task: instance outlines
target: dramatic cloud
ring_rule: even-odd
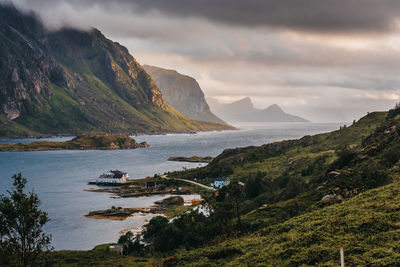
[[[158,11],[172,16],[185,17],[200,17],[223,23],[250,27],[259,26],[268,26],[288,28],[298,30],[312,31],[357,32],[374,32],[391,31],[396,26],[400,11],[400,2],[396,0],[283,0],[218,0],[117,0],[112,1],[106,0],[64,0],[72,5],[81,7],[104,6],[109,9],[120,10],[128,9],[135,13]],[[54,0],[29,0],[29,5],[47,7],[56,4]]]
[[[88,29],[92,26],[99,28],[107,37],[126,46],[140,63],[175,69],[182,73],[196,77],[206,95],[226,102],[233,101],[248,95],[260,109],[276,102],[287,110],[315,121],[340,120],[358,118],[368,111],[389,109],[400,99],[400,28],[400,0],[218,0],[41,0],[8,0],[21,9],[38,13],[48,28],[53,31],[65,26]]]

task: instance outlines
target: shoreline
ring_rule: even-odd
[[[0,152],[9,152],[32,151],[48,151],[71,150],[112,150],[127,149],[146,148],[151,146],[145,141],[139,143],[134,139],[129,136],[123,135],[78,135],[70,140],[64,141],[40,141],[40,138],[38,141],[21,143],[8,143],[0,144]]]
[[[175,131],[143,132],[130,132],[128,133],[124,132],[106,133],[100,132],[92,133],[88,132],[76,133],[54,134],[39,134],[35,135],[13,136],[0,136],[0,140],[15,139],[35,139],[52,138],[75,137],[79,135],[85,134],[104,135],[106,134],[111,135],[122,135],[135,136],[152,135],[156,135],[179,134],[195,134],[201,132],[212,132],[216,131],[219,132],[226,131],[239,130],[238,128],[230,125],[227,125],[226,129],[200,130]]]
[[[199,198],[194,198],[191,200],[185,200],[183,197],[175,195],[166,195],[162,200],[154,201],[151,206],[145,207],[125,208],[121,207],[117,207],[113,206],[109,209],[92,211],[84,215],[84,217],[94,219],[110,220],[115,221],[122,221],[132,217],[137,217],[149,215],[160,216],[164,216],[169,219],[171,219],[193,209],[200,204],[201,201],[203,200],[199,194]],[[179,204],[176,202],[179,197],[181,200],[178,199]],[[193,193],[192,196],[196,196]],[[139,226],[143,228],[143,225]]]

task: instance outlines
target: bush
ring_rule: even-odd
[[[382,157],[383,157],[382,162],[383,165],[387,167],[391,167],[392,166],[400,160],[400,147],[398,144],[397,146],[391,147],[390,147],[384,151]]]
[[[240,250],[235,248],[223,248],[209,253],[207,256],[209,259],[213,259],[213,260],[230,257],[243,254],[244,253]]]
[[[400,114],[400,103],[397,103],[394,108],[389,110],[387,117],[387,119],[393,118],[398,115]]]

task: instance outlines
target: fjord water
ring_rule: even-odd
[[[96,186],[88,186],[87,182],[94,179],[100,174],[111,169],[119,169],[128,172],[131,178],[140,178],[159,173],[204,165],[205,164],[166,161],[171,156],[215,156],[221,153],[224,149],[263,144],[282,140],[298,138],[307,135],[331,131],[339,128],[339,124],[277,124],[239,125],[240,131],[204,132],[193,134],[144,135],[134,137],[138,142],[147,141],[151,147],[131,150],[71,151],[8,152],[0,152],[0,193],[4,193],[11,187],[12,181],[10,177],[15,173],[21,172],[28,180],[27,188],[38,194],[42,202],[41,208],[47,211],[51,220],[46,226],[45,231],[52,234],[52,243],[55,249],[90,249],[98,244],[112,242],[117,240],[121,230],[141,227],[151,215],[131,217],[123,221],[115,221],[86,218],[85,214],[93,210],[106,209],[112,206],[131,207],[147,207],[156,201],[166,197],[162,196],[136,198],[112,199],[107,193],[98,193],[83,191]],[[0,140],[0,143],[31,142],[38,139],[12,140]],[[67,140],[71,138],[55,138],[50,140]],[[189,199],[197,196],[185,196]]]

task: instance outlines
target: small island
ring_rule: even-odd
[[[122,135],[101,135],[86,134],[82,135],[79,135],[71,140],[64,142],[59,142],[41,141],[29,143],[5,144],[0,144],[0,151],[40,151],[63,150],[103,150],[126,149],[133,149],[143,147],[149,147],[149,144],[147,142],[137,143],[135,140],[128,136]]]
[[[169,161],[189,162],[196,163],[210,163],[214,158],[210,156],[203,157],[199,156],[192,156],[190,157],[169,157],[168,160]]]

